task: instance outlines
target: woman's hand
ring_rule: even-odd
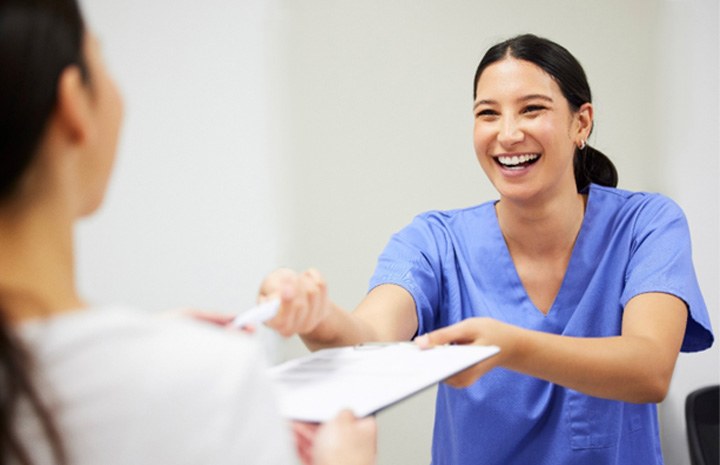
[[[187,307],[189,308],[178,308],[166,311],[160,314],[161,317],[168,318],[179,318],[188,319],[223,327],[229,330],[240,332],[247,334],[254,334],[255,328],[251,325],[240,328],[231,324],[236,315],[203,310]]]
[[[309,269],[301,273],[285,268],[281,268],[268,275],[262,283],[259,292],[258,300],[263,301],[278,297],[281,302],[280,308],[276,316],[265,323],[282,335],[287,337],[297,334],[303,335],[311,332],[331,313],[332,305],[328,297],[326,281],[316,269]]]
[[[313,449],[313,465],[370,465],[375,464],[377,451],[377,427],[375,419],[371,417],[360,419],[355,418],[351,412],[346,410],[342,412],[332,420],[324,424],[318,429],[314,439]]]
[[[350,411],[343,411],[332,420],[324,424],[300,422],[292,422],[292,428],[298,457],[303,465],[369,465],[375,463],[377,436],[375,418],[356,419]]]
[[[291,424],[297,455],[303,465],[313,465],[313,447],[317,433],[321,425],[317,423],[310,423],[297,421],[293,421]]]
[[[499,354],[464,371],[448,380],[449,385],[466,387],[495,366],[499,366],[569,388],[591,396],[636,403],[656,403],[662,401],[667,393],[684,335],[688,316],[687,306],[680,298],[664,293],[645,293],[632,298],[624,308],[621,334],[614,336],[584,337],[555,334],[522,328],[487,318],[472,318],[416,338],[421,348],[450,343],[465,344],[494,345],[501,347]]]
[[[519,339],[520,328],[489,318],[470,318],[456,324],[416,337],[415,342],[422,348],[430,348],[441,345],[450,344],[495,345],[500,347],[500,352],[496,355],[477,364],[445,380],[446,384],[455,387],[468,387],[493,368],[507,362],[514,356]]]

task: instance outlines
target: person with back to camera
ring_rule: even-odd
[[[277,414],[262,364],[262,352],[251,338],[190,320],[156,318],[121,307],[90,308],[77,293],[73,265],[73,226],[78,219],[95,211],[102,201],[113,165],[122,111],[119,95],[100,58],[98,40],[85,29],[76,0],[1,0],[0,5],[0,284],[0,462],[11,464],[113,465],[118,464],[295,464],[288,427]],[[376,427],[373,419],[357,420],[347,411],[319,428],[306,424],[298,447],[302,463],[360,465],[374,464]]]
[[[352,313],[343,311],[329,299],[325,279],[314,269],[298,273],[288,269],[275,270],[261,283],[260,300],[280,295],[281,309],[268,325],[284,335],[299,334],[310,349],[372,341],[415,340],[422,348],[447,343],[498,345],[501,353],[453,377],[438,387],[432,456],[433,465],[584,464],[662,464],[656,403],[665,398],[679,351],[701,351],[713,345],[712,329],[692,264],[688,225],[680,208],[665,196],[617,190],[617,172],[609,159],[586,143],[593,127],[591,93],[581,64],[563,47],[546,39],[525,33],[489,48],[479,65],[474,80],[474,147],[481,167],[499,194],[499,200],[464,209],[423,213],[391,238],[379,259],[367,296]]]

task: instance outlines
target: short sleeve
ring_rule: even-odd
[[[630,259],[626,271],[625,286],[621,299],[623,307],[635,296],[643,293],[658,292],[671,294],[683,300],[688,308],[688,323],[681,350],[687,352],[703,350],[711,346],[713,342],[713,335],[707,309],[698,284],[692,260],[692,254],[689,230],[685,216],[679,206],[667,198],[660,196],[652,196],[637,215]]]
[[[417,216],[408,226],[393,235],[378,259],[377,266],[368,286],[370,290],[382,284],[395,284],[407,290],[411,295],[415,302],[419,326],[418,331],[420,335],[435,327],[437,319],[437,310],[441,293],[441,278],[440,249],[442,242],[442,237],[439,242],[437,235],[442,235],[442,231],[434,231],[427,214]]]

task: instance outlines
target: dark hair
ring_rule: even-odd
[[[31,162],[57,99],[57,86],[60,75],[69,65],[77,65],[87,79],[87,73],[82,48],[84,25],[76,0],[3,0],[0,6],[0,155],[0,201],[9,195]]]
[[[0,8],[0,203],[13,195],[20,180],[34,158],[50,117],[56,106],[58,81],[63,71],[69,66],[78,66],[84,78],[88,78],[82,47],[85,28],[76,0],[1,0]],[[59,432],[48,407],[39,394],[34,382],[33,361],[30,353],[13,331],[8,315],[0,308],[0,444],[0,460],[3,464],[8,460],[27,465],[32,463],[27,447],[18,436],[15,423],[20,402],[27,402],[36,416],[49,443],[56,463],[63,464],[67,463]]]
[[[473,86],[473,96],[476,97],[477,85],[481,75],[488,66],[504,59],[508,56],[533,63],[550,75],[555,81],[569,104],[572,111],[577,111],[583,104],[592,102],[591,91],[583,68],[573,55],[565,48],[547,39],[530,34],[523,34],[499,43],[490,48],[483,57],[475,74]],[[615,167],[608,157],[596,149],[587,145],[582,149],[576,148],[574,159],[574,173],[578,191],[582,191],[591,183],[613,187],[617,187],[618,177]]]

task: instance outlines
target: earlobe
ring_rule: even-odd
[[[77,66],[70,66],[63,70],[58,81],[57,104],[55,117],[58,125],[62,132],[67,138],[68,142],[75,144],[82,144],[86,142],[90,134],[92,120],[90,112],[90,95],[89,90],[80,70]]]

